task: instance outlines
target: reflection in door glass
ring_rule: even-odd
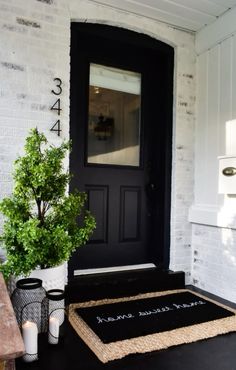
[[[88,137],[88,155],[87,162],[95,164],[125,165],[130,166],[140,166],[140,107],[141,75],[138,73],[104,66],[95,64],[90,64],[89,108]]]

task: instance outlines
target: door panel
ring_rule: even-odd
[[[130,187],[121,186],[120,191],[120,242],[124,242],[133,241],[137,242],[140,241],[140,232],[141,218],[142,220],[141,213],[141,187],[130,186]]]
[[[107,242],[108,226],[108,186],[90,185],[86,185],[85,190],[88,195],[88,207],[89,209],[96,219],[96,224],[97,226],[93,234],[90,239],[90,242],[105,243]]]
[[[173,78],[173,49],[166,45],[143,35],[109,26],[82,24],[72,24],[71,95],[71,128],[72,150],[70,161],[70,170],[73,174],[70,189],[85,190],[88,195],[88,207],[96,217],[97,227],[89,243],[74,254],[69,264],[69,271],[72,276],[74,269],[117,266],[153,262],[157,264],[168,264],[169,249],[171,145]],[[141,93],[137,88],[137,80],[140,79]],[[132,82],[124,88],[124,81]]]

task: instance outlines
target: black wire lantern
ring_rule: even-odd
[[[62,332],[61,334],[60,328],[64,321],[65,315],[65,294],[64,290],[58,289],[51,289],[46,292],[46,296],[43,301],[43,304],[46,309],[46,313],[48,320],[48,340],[50,344],[57,344],[59,339],[59,335],[61,338]],[[58,330],[55,331],[55,325],[57,322]]]
[[[43,301],[46,296],[46,292],[42,285],[42,280],[34,278],[24,278],[26,279],[21,279],[16,283],[16,287],[11,296],[11,299],[14,310],[18,324],[21,328],[23,323],[27,321],[33,322],[37,324],[38,332],[46,332],[47,330],[48,319],[47,314],[47,309],[43,303]]]

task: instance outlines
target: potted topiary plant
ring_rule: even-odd
[[[4,228],[1,238],[6,254],[6,261],[0,264],[0,269],[6,278],[13,276],[27,276],[34,270],[50,268],[55,268],[67,261],[75,249],[87,242],[95,227],[95,218],[85,209],[86,195],[83,191],[70,194],[66,194],[70,178],[70,174],[63,169],[63,162],[66,154],[70,149],[70,142],[64,142],[58,147],[49,145],[45,136],[36,129],[32,129],[26,140],[25,149],[25,154],[15,161],[14,174],[14,186],[12,196],[4,199],[0,202],[0,210],[5,216]]]

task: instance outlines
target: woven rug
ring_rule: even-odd
[[[122,358],[129,354],[149,352],[213,337],[218,335],[236,331],[236,311],[217,302],[196,293],[183,289],[179,290],[142,294],[137,296],[86,302],[70,305],[69,310],[69,321],[77,333],[103,363],[113,360]]]

